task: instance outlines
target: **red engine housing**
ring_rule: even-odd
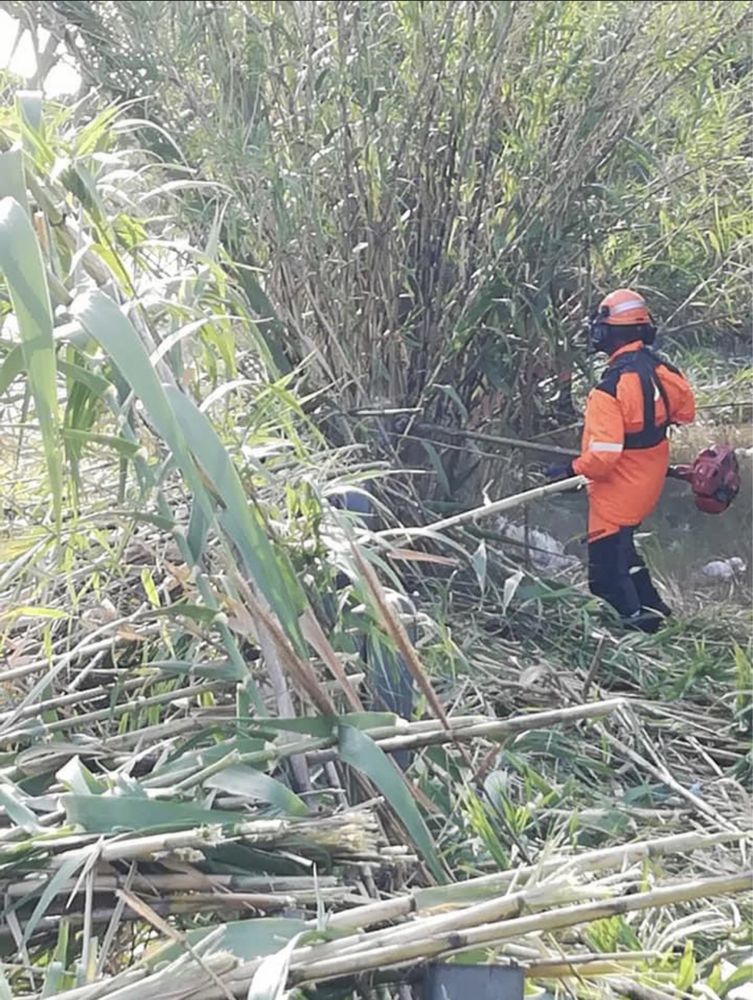
[[[734,449],[726,445],[715,444],[701,451],[691,465],[677,466],[670,472],[674,477],[683,479],[689,483],[693,492],[696,507],[703,512],[714,514],[721,513],[727,509],[739,492],[740,486],[739,466]]]

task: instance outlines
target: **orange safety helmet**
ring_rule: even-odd
[[[598,314],[600,321],[610,325],[634,325],[651,324],[651,317],[645,301],[641,295],[630,289],[618,289],[605,297],[599,305]]]
[[[644,298],[638,293],[629,288],[616,290],[605,297],[588,321],[588,331],[589,351],[594,352],[603,351],[610,354],[622,343],[634,339],[641,339],[647,346],[654,342],[656,330]],[[629,327],[637,329],[625,332],[626,339],[619,327]]]

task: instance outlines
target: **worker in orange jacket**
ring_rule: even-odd
[[[628,626],[653,633],[671,612],[658,593],[634,544],[634,530],[657,506],[669,466],[668,426],[691,423],[696,413],[693,391],[680,371],[650,350],[656,331],[643,297],[629,289],[620,289],[605,297],[589,323],[590,350],[608,354],[609,363],[587,401],[580,456],[566,466],[554,466],[546,471],[549,479],[582,474],[588,479],[588,535],[589,585],[592,593],[611,603]]]

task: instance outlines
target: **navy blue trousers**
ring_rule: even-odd
[[[588,546],[589,570],[589,588],[594,595],[600,597],[612,606],[626,623],[645,631],[654,633],[670,610],[659,595],[644,562],[636,550],[634,542],[634,534],[637,526],[625,526],[617,532],[590,542]]]

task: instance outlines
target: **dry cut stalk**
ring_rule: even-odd
[[[524,976],[528,979],[564,979],[573,978],[584,979],[608,976],[629,971],[625,968],[631,961],[629,954],[626,959],[598,960],[593,958],[589,961],[578,961],[576,957],[568,961],[565,957],[558,961],[553,960],[549,961],[531,963],[524,968]],[[633,958],[633,962],[640,962],[641,958]],[[644,953],[635,953],[641,955]]]
[[[352,685],[336,654],[324,633],[313,611],[309,605],[305,610],[299,621],[303,636],[327,666],[341,687],[352,710],[356,712],[364,712],[364,706]]]
[[[0,743],[10,743],[30,737],[37,741],[41,735],[60,731],[90,722],[116,718],[129,713],[135,713],[152,706],[161,705],[217,690],[220,686],[220,682],[205,682],[200,684],[185,687],[101,709],[47,723],[41,723],[31,728],[20,727],[0,734]]]
[[[638,910],[666,906],[701,898],[733,894],[749,891],[753,885],[753,870],[743,873],[676,884],[637,894],[620,896],[606,902],[583,904],[565,907],[515,919],[484,924],[460,933],[451,931],[447,936],[431,936],[406,944],[391,945],[369,949],[367,945],[359,952],[322,961],[312,960],[299,965],[294,951],[292,962],[292,981],[297,984],[366,972],[371,969],[400,965],[419,959],[423,960],[477,946],[490,944],[536,932],[545,932],[587,923]]]
[[[695,809],[702,813],[722,827],[729,829],[734,829],[734,825],[705,802],[688,789],[684,788],[664,767],[657,767],[633,750],[617,737],[610,733],[605,731],[606,740],[632,761],[639,767],[645,770],[659,781],[687,800]]]
[[[461,933],[451,932],[445,936],[431,935],[408,943],[372,948],[366,939],[363,949],[318,961],[315,956],[328,949],[327,945],[307,947],[293,951],[289,981],[295,984],[318,982],[361,974],[370,970],[397,967],[478,946],[491,945],[528,934],[545,932],[570,927],[629,912],[671,905],[706,897],[711,898],[750,890],[753,872],[718,877],[666,886],[644,893],[620,896],[608,901],[568,906],[514,919],[484,924]],[[135,985],[110,993],[107,1000],[146,1000],[153,997],[183,997],[176,970],[169,980],[175,992],[155,992],[159,974],[148,977]],[[243,963],[228,972],[222,981],[238,996],[243,996],[262,960]],[[75,990],[61,995],[61,1000],[91,1000],[104,994]],[[222,996],[206,982],[201,993],[202,1000],[217,1000]],[[195,971],[191,983],[194,990],[202,988]]]
[[[439,913],[427,916],[383,930],[341,939],[321,947],[311,946],[310,952],[301,952],[300,961],[304,960],[308,954],[320,961],[329,955],[341,957],[361,952],[366,946],[370,949],[401,945],[405,946],[410,942],[429,938],[446,939],[448,935],[517,916],[529,909],[540,909],[564,903],[603,896],[605,892],[604,886],[563,884],[535,885],[517,892],[499,896],[449,913]]]
[[[321,875],[316,879],[305,876],[262,877],[207,874],[197,871],[188,873],[154,873],[146,875],[122,875],[100,874],[95,876],[94,891],[98,893],[114,893],[117,889],[130,887],[144,893],[195,893],[215,890],[232,894],[259,894],[260,898],[297,899],[301,897],[308,898],[319,892],[332,892],[343,895],[348,892],[347,886],[342,886],[334,876]],[[3,887],[4,894],[10,898],[25,898],[36,892],[41,892],[50,880],[46,878],[18,880]],[[56,895],[71,895],[78,885],[77,880],[71,879],[56,885]]]
[[[426,431],[439,432],[449,437],[464,438],[494,443],[530,451],[537,451],[548,454],[557,454],[571,458],[577,454],[573,449],[551,444],[490,434],[473,430],[462,430],[424,423],[417,425],[417,429]]]
[[[743,838],[743,834],[724,831],[709,834],[692,832],[591,851],[573,857],[553,856],[534,864],[475,878],[436,890],[418,890],[410,895],[373,903],[332,915],[328,922],[331,927],[343,930],[368,926],[393,920],[411,913],[428,912],[435,906],[466,906],[478,899],[478,895],[506,891],[511,882],[533,876],[543,878],[553,873],[572,873],[593,872],[630,865],[638,861],[671,854],[682,854]]]
[[[262,819],[230,824],[226,827],[212,825],[168,833],[111,840],[97,846],[97,858],[103,861],[146,859],[182,851],[188,848],[199,849],[241,839],[247,843],[283,846],[293,841],[299,851],[305,852],[305,844],[320,848],[325,845],[336,854],[340,853],[350,855],[374,854],[374,849],[370,847],[374,821],[372,815],[364,810],[355,810],[326,818],[306,820],[284,820]],[[96,835],[83,835],[74,849],[54,855],[48,863],[50,867],[60,867],[66,859],[76,856],[89,858],[93,849],[92,844],[81,846],[82,839],[95,841]]]
[[[610,974],[624,971],[624,965],[660,958],[659,953],[654,951],[636,951],[631,952],[566,954],[544,958],[537,957],[525,962],[525,978],[565,978],[569,976],[589,976]]]
[[[436,716],[442,723],[446,730],[451,730],[449,720],[425,670],[419,659],[400,619],[390,608],[382,587],[374,570],[361,554],[357,547],[353,543],[352,550],[359,570],[363,577],[378,613],[382,627],[390,637],[409,668]]]
[[[100,686],[62,694],[48,700],[36,702],[21,711],[17,718],[22,719],[36,716],[48,711],[104,698],[111,696],[111,690],[105,687]],[[121,688],[124,693],[142,688],[149,684],[164,681],[164,677],[156,673],[150,677],[146,676],[124,681]],[[0,722],[5,721],[13,713],[4,711],[0,716]]]
[[[515,919],[482,924],[459,933],[438,934],[429,930],[430,921],[416,921],[416,928],[426,927],[427,935],[411,942],[374,947],[372,943],[379,935],[367,935],[361,948],[349,954],[317,959],[332,949],[331,945],[310,946],[293,952],[291,979],[296,983],[323,981],[376,969],[399,966],[417,960],[423,960],[475,946],[492,944],[536,932],[544,932],[585,923],[623,913],[703,898],[746,891],[751,888],[751,872],[677,884],[634,895],[624,895],[605,902],[573,905]],[[109,992],[105,984],[70,991],[62,995],[61,1000],[94,1000],[95,996],[111,1000],[138,1000],[178,998],[185,995],[189,977],[192,990],[201,992],[202,1000],[213,1000],[224,995],[212,983],[213,975],[202,983],[200,973],[178,960],[164,971],[145,977],[116,977]],[[236,995],[243,995],[260,964],[260,960],[229,967],[226,963],[221,974],[213,962],[226,956],[215,955],[207,958],[213,973],[222,975],[223,985]]]
[[[158,914],[145,902],[126,889],[118,889],[117,893],[118,897],[124,900],[127,905],[143,919],[162,934],[185,949],[202,969],[207,974],[226,1000],[234,1000],[234,996],[212,968],[207,966],[202,958],[198,955],[185,936],[178,931]]]
[[[625,701],[618,698],[555,710],[516,716],[502,720],[490,720],[465,726],[453,727],[451,721],[448,729],[421,730],[414,733],[409,726],[394,736],[385,736],[375,740],[382,750],[389,752],[402,749],[413,749],[451,742],[466,742],[483,738],[496,739],[536,729],[545,729],[560,724],[603,717],[622,707]],[[337,756],[334,749],[314,750],[309,756],[314,761],[326,760]]]
[[[609,983],[613,990],[617,990],[629,1000],[677,1000],[677,992],[669,993],[663,990],[659,990],[653,987],[649,987],[621,977],[610,977]]]
[[[291,678],[307,696],[315,707],[325,714],[332,715],[336,714],[336,709],[331,700],[322,689],[313,667],[296,653],[274,614],[264,608],[248,586],[238,577],[238,582],[243,591],[244,599],[252,616],[256,619],[257,627],[261,625],[273,641],[281,662]]]

